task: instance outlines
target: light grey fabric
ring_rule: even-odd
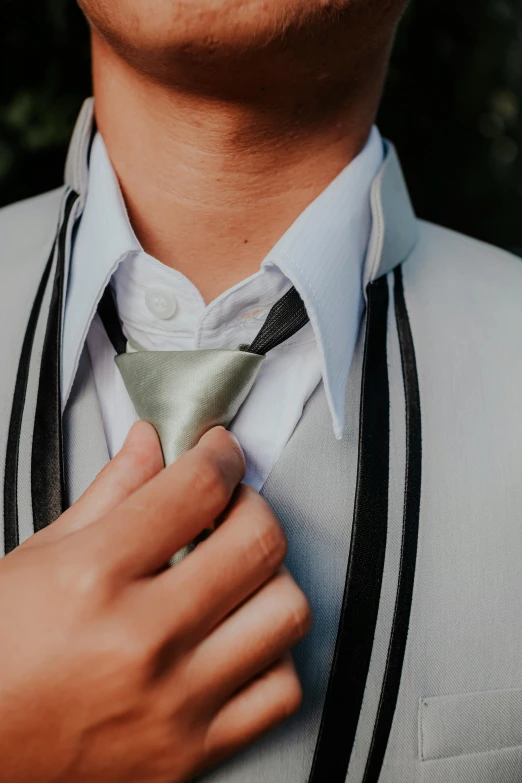
[[[5,452],[13,403],[13,396],[21,351],[30,311],[45,267],[52,250],[64,195],[64,187],[38,197],[0,210],[0,335],[3,342],[2,367],[0,375],[0,475],[3,479],[5,468]],[[32,512],[30,496],[30,451],[32,438],[23,428],[24,439],[19,459],[20,471],[20,489],[18,501],[21,506],[21,538],[32,532]],[[39,365],[46,321],[45,311],[50,299],[46,298],[37,330],[34,354],[27,391],[27,415],[34,414],[39,373]],[[4,534],[3,525],[0,525],[0,544],[3,552]],[[3,490],[0,494],[0,519],[3,519]]]
[[[518,695],[522,690],[522,456],[522,263],[512,255],[414,219],[393,149],[388,146],[386,162],[372,190],[373,227],[364,279],[373,279],[403,261],[404,286],[418,364],[423,435],[422,486],[418,556],[410,627],[398,701],[379,783],[521,783],[522,751],[518,733],[522,720],[522,707]],[[214,783],[306,783],[309,774],[335,640],[347,561],[357,467],[361,334],[351,372],[347,403],[348,423],[344,439],[334,440],[322,385],[312,397],[300,423],[263,490],[280,517],[290,540],[288,565],[312,601],[316,621],[310,635],[295,651],[306,699],[301,714],[205,779]],[[4,352],[0,388],[0,465],[2,469],[16,374],[28,313],[52,242],[61,207],[63,190],[0,212],[0,337]],[[404,391],[395,324],[390,315],[388,339],[391,410],[389,531],[382,596],[370,669],[348,781],[361,783],[372,735],[390,633],[400,554],[400,524],[404,482]],[[69,490],[73,498],[86,486],[106,458],[100,449],[102,429],[88,366],[84,363],[65,423]],[[423,719],[424,740],[419,737],[419,703],[437,704],[438,719]],[[81,190],[83,149],[77,140],[73,158]],[[27,465],[31,437],[24,435],[20,465]],[[38,370],[31,367],[28,398],[34,399]],[[27,496],[28,476],[21,476],[20,493]],[[87,136],[85,117],[77,139]],[[34,350],[33,363],[39,365],[39,349]],[[24,529],[30,529],[31,519],[21,519]],[[23,496],[23,514],[30,502]]]
[[[389,272],[410,255],[418,240],[418,223],[413,210],[398,158],[393,146],[385,140],[386,155],[383,165],[374,182],[371,190],[372,228],[369,245],[363,276],[363,284],[364,290],[370,281],[380,278]]]
[[[32,466],[31,461],[31,452],[34,422],[40,373],[40,361],[32,361],[30,367],[27,392],[25,402],[25,414],[22,421],[20,450],[18,463],[19,475],[18,498],[20,524],[19,529],[20,542],[24,541],[34,533],[33,524],[33,514],[31,492]],[[35,336],[33,349],[36,357],[41,356],[44,342],[48,314],[52,291],[52,286],[48,285],[43,301]],[[51,279],[55,270],[56,258],[51,273]]]
[[[362,357],[362,343],[360,338],[350,375],[347,399],[347,435],[342,441],[336,441],[332,431],[331,418],[322,383],[306,406],[302,420],[264,486],[262,494],[276,511],[282,523],[289,542],[287,565],[309,598],[314,615],[312,632],[295,650],[295,661],[302,680],[305,696],[304,706],[299,715],[203,780],[216,783],[296,783],[306,780],[311,767],[337,633],[351,535],[357,464],[359,397]],[[318,467],[328,465],[328,480],[323,469]]]
[[[87,191],[88,169],[88,159],[91,135],[94,127],[94,98],[88,98],[84,102],[76,123],[72,140],[68,152],[65,168],[65,184],[80,195],[80,209],[83,210]]]
[[[64,455],[67,491],[69,504],[73,504],[87,489],[109,460],[109,456],[98,399],[87,348],[85,347],[80,358],[78,370],[64,414]]]
[[[508,748],[489,753],[479,753],[464,755],[436,761],[425,761],[422,766],[421,783],[518,783],[522,778],[522,747]]]
[[[427,224],[420,224],[420,242],[403,268],[405,291],[417,354],[423,427],[423,475],[418,558],[409,637],[398,704],[380,783],[422,781],[521,781],[520,756],[499,750],[433,762],[420,761],[418,731],[418,704],[421,697],[522,688],[522,473],[522,356],[519,345],[522,328],[522,264],[517,258],[473,240]],[[491,720],[491,743],[497,730]],[[505,737],[503,747],[510,746],[510,736]]]
[[[425,761],[461,755],[469,753],[480,753],[511,747],[522,746],[522,689],[514,690],[451,695],[420,699],[419,707],[419,742],[421,759]]]
[[[400,557],[404,502],[404,471],[406,451],[405,434],[405,400],[402,379],[399,373],[394,373],[390,387],[391,404],[390,409],[391,427],[390,432],[390,451],[389,508],[387,545],[376,634],[370,665],[368,681],[365,693],[355,742],[347,779],[347,783],[358,783],[362,780],[372,739],[374,723],[376,719],[387,657],[395,605]],[[390,306],[388,314],[388,354],[390,367],[400,368],[400,353],[397,330],[393,308]],[[394,288],[393,277],[389,276],[389,295],[392,302]]]

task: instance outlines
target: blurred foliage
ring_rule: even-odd
[[[381,131],[396,143],[419,216],[479,237],[522,254],[522,12],[522,0],[415,0],[402,21],[379,117]],[[90,93],[88,29],[73,0],[0,0],[0,205],[46,190],[60,184],[68,139],[83,98]]]
[[[0,205],[58,186],[63,178],[63,165],[70,133],[84,97],[90,94],[89,44],[87,26],[74,0],[0,0]]]
[[[415,0],[401,25],[379,118],[380,129],[397,145],[417,213],[422,217],[507,248],[522,256],[522,0]]]

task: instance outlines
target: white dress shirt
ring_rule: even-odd
[[[113,286],[120,318],[127,336],[148,350],[236,349],[239,344],[252,342],[272,306],[294,284],[306,305],[311,323],[268,354],[250,394],[230,427],[241,443],[247,462],[246,482],[260,490],[301,417],[306,402],[322,378],[330,408],[335,436],[342,437],[346,386],[364,303],[361,274],[371,229],[370,188],[383,160],[382,139],[374,127],[364,149],[300,215],[262,262],[257,273],[228,290],[207,306],[197,288],[183,275],[147,254],[141,247],[130,224],[121,191],[101,136],[98,132],[91,151],[88,194],[70,265],[64,323],[62,386],[64,405],[67,401],[85,342],[89,350],[110,457],[115,456],[137,416],[114,361],[115,352],[95,311],[107,283]]]

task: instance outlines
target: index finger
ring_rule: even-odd
[[[127,578],[136,578],[156,572],[166,564],[173,554],[196,538],[203,530],[214,527],[215,521],[227,507],[236,488],[245,475],[245,460],[237,440],[222,427],[217,427],[205,434],[199,444],[172,465],[162,471],[98,522],[83,531],[88,552],[111,571]]]
[[[143,421],[138,421],[132,427],[122,449],[102,470],[81,497],[54,522],[25,541],[22,546],[27,548],[56,541],[97,521],[157,474],[164,466],[162,454],[158,436],[153,426]]]

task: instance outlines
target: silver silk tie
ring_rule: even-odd
[[[153,425],[158,433],[166,466],[170,465],[196,444],[205,432],[218,424],[228,428],[251,390],[268,350],[275,347],[294,334],[308,322],[308,316],[297,291],[293,288],[272,308],[259,334],[250,346],[241,346],[236,350],[146,351],[128,342],[123,333],[111,291],[108,286],[97,310],[117,354],[115,360],[138,416]],[[197,541],[179,551],[171,560],[171,565],[180,562],[197,545]]]
[[[166,465],[170,465],[196,444],[204,433],[214,426],[221,425],[227,428],[252,388],[264,357],[240,351],[213,350],[169,352],[139,351],[118,355],[115,360],[138,416],[152,424],[158,432]]]

